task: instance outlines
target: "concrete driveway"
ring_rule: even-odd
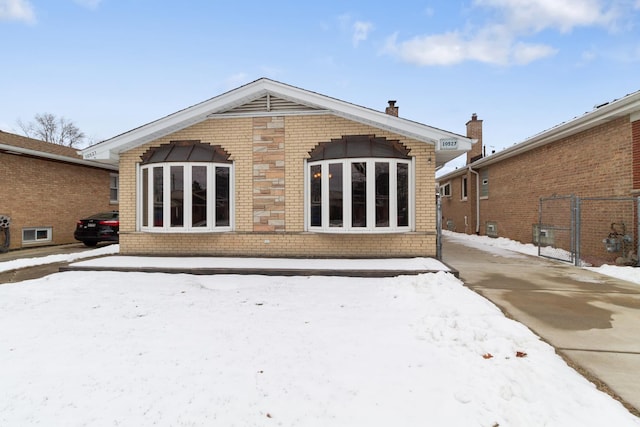
[[[567,264],[504,250],[498,254],[487,252],[457,243],[443,236],[443,261],[459,271],[461,280],[469,287],[499,306],[505,314],[527,326],[544,340],[555,347],[568,363],[602,389],[621,401],[635,415],[640,416],[640,285],[602,275]]]
[[[0,253],[0,262],[12,261],[17,259],[45,257],[49,255],[54,255],[67,254],[86,251],[94,249],[85,246],[81,243],[72,243],[72,244],[49,246],[38,247],[16,250],[4,253]],[[64,266],[68,263],[51,263],[20,269],[0,272],[0,284],[5,283],[10,283],[39,278],[54,273],[58,272],[61,266]],[[103,243],[95,247],[101,247],[107,245]]]

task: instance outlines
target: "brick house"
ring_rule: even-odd
[[[472,142],[469,138],[398,117],[393,100],[383,113],[271,80],[263,78],[102,142],[83,151],[84,158],[120,165],[120,253],[125,254],[179,254],[188,255],[320,257],[433,256],[436,250],[435,169],[470,149]]]
[[[10,227],[10,245],[6,248],[4,233],[0,233],[2,240],[0,244],[5,249],[16,249],[41,245],[56,245],[76,242],[73,237],[76,221],[82,217],[98,212],[118,209],[118,170],[117,166],[84,160],[75,149],[0,131],[0,188],[4,189],[0,201],[0,215],[9,216],[11,220]]]
[[[482,121],[474,114],[467,124],[467,136],[479,140],[467,154],[467,163],[465,167],[438,177],[442,203],[443,228],[471,234],[475,233],[495,237],[505,237],[525,243],[537,243],[540,206],[540,198],[550,198],[562,195],[574,195],[580,198],[631,198],[640,196],[640,91],[596,107],[591,111],[536,135],[497,153],[485,154],[482,142]],[[608,253],[603,242],[612,227],[626,223],[626,231],[637,243],[637,212],[631,207],[628,213],[619,212],[615,201],[591,201],[582,208],[584,228],[580,234],[581,259],[597,264],[614,262],[620,254]]]

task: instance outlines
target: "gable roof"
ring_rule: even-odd
[[[640,119],[640,91],[636,91],[621,98],[595,106],[593,110],[576,117],[537,134],[523,141],[494,154],[484,157],[456,170],[441,176],[435,180],[442,182],[465,173],[469,166],[473,169],[485,167],[540,147],[582,132],[618,118],[629,116],[631,123]]]
[[[312,114],[331,114],[431,144],[436,145],[436,168],[469,150],[475,141],[464,136],[363,107],[265,78],[253,82],[124,133],[90,147],[82,151],[84,158],[115,164],[119,161],[119,154],[146,143],[206,120],[233,117],[255,117],[260,116]],[[444,150],[439,149],[441,140],[454,141],[453,144],[446,145]]]
[[[86,160],[79,154],[77,149],[57,144],[47,142],[7,132],[0,130],[0,152],[4,152],[14,154],[51,160],[105,169],[114,170],[118,170],[117,166],[107,165],[93,161]]]

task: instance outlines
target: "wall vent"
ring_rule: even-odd
[[[497,223],[492,221],[490,222],[486,222],[485,227],[485,231],[487,236],[496,238],[497,236],[498,238]]]

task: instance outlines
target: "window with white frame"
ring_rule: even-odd
[[[118,203],[119,193],[119,175],[114,173],[110,174],[110,202],[113,203]]]
[[[306,188],[307,206],[307,228],[311,231],[340,232],[396,232],[409,231],[413,226],[413,160],[408,155],[408,150],[398,142],[366,135],[351,136],[321,144],[310,153],[310,158],[307,162],[307,184]]]
[[[443,184],[440,186],[440,196],[443,197],[450,197],[451,195],[451,184],[452,183],[448,182]]]
[[[467,199],[468,195],[468,180],[466,176],[461,178],[461,191],[462,199]]]
[[[480,171],[480,178],[481,182],[480,189],[480,197],[483,198],[488,198],[489,196],[489,173],[488,169],[485,168]]]
[[[48,242],[52,240],[52,227],[32,227],[30,228],[24,228],[22,231],[22,240],[24,244]]]
[[[232,231],[233,195],[232,185],[233,165],[228,159],[228,155],[221,147],[203,144],[198,141],[175,141],[148,151],[142,157],[139,178],[141,199],[139,206],[139,217],[142,230],[155,231],[197,232],[202,231]]]

